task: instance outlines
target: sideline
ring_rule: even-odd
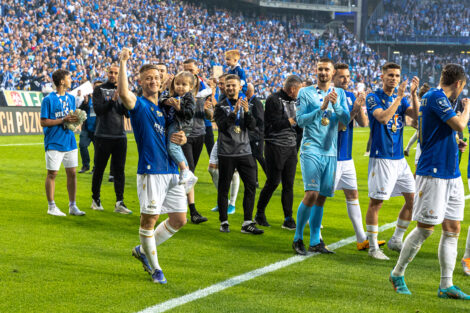
[[[196,300],[206,297],[255,278],[286,267],[290,265],[304,261],[309,258],[317,255],[320,253],[313,253],[305,256],[301,256],[297,255],[289,258],[243,274],[231,278],[203,289],[201,289],[180,297],[171,299],[156,305],[146,308],[138,313],[152,313],[163,312]],[[356,236],[352,236],[334,243],[328,246],[330,250],[335,250],[347,245],[356,241]],[[379,227],[379,232],[389,229],[395,226],[397,222],[393,222]]]

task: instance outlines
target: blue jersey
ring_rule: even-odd
[[[392,118],[384,125],[375,119],[373,112],[377,109],[385,110],[391,106],[397,95],[388,96],[382,89],[378,89],[375,93],[370,93],[366,98],[366,103],[368,114],[372,140],[371,145],[370,156],[371,158],[394,159],[400,159],[404,158],[403,147],[403,131],[405,124],[405,114],[410,105],[406,98],[402,98],[401,102]]]
[[[470,152],[469,154],[469,160],[467,168],[467,177],[470,178]],[[469,133],[470,131],[470,119],[467,126],[468,128]]]
[[[352,148],[354,121],[350,121],[345,130],[339,130],[338,135],[337,161],[344,161],[352,159]],[[348,91],[345,91],[349,112],[351,112],[353,108],[353,105],[356,99],[353,93]]]
[[[333,106],[330,102],[326,111],[321,111],[322,100],[328,92],[321,91],[319,95],[315,86],[311,86],[300,89],[298,96],[298,105],[296,113],[296,118],[298,125],[304,129],[302,143],[302,151],[307,155],[311,153],[327,156],[337,156],[338,121],[346,125],[349,123],[350,116],[347,104],[346,96],[343,89],[339,88],[335,88],[338,97],[336,102]],[[320,123],[325,113],[328,113],[329,124],[324,126]]]
[[[442,90],[433,88],[422,97],[420,106],[419,119],[419,140],[421,151],[421,155],[418,162],[416,174],[422,176],[430,176],[443,179],[451,179],[460,177],[460,173],[458,159],[458,154],[457,132],[452,129],[446,122],[456,115],[448,99]]]
[[[75,97],[67,93],[63,96],[58,96],[54,91],[44,98],[41,104],[41,118],[50,119],[52,120],[64,118],[71,112],[75,111],[76,108],[75,103]],[[44,127],[43,130],[45,136],[44,138],[45,150],[71,151],[77,148],[76,140],[73,131],[65,129],[63,125],[58,125],[50,127]]]
[[[238,63],[235,67],[231,68],[228,70],[228,74],[232,74],[236,75],[240,78],[241,82],[242,89],[241,91],[245,94],[247,90],[246,76],[245,72]]]
[[[137,174],[178,174],[178,169],[176,164],[169,156],[167,150],[167,142],[165,134],[166,120],[162,109],[144,97],[138,97],[134,109],[130,111],[131,122],[139,154],[138,167]]]

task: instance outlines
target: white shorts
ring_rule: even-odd
[[[369,197],[378,200],[387,200],[391,197],[399,196],[405,193],[415,193],[415,180],[408,164],[405,159],[393,160],[388,159],[370,158],[369,160],[368,175],[368,181]]]
[[[462,221],[464,216],[464,208],[465,204],[463,183],[461,177],[453,179],[443,179],[426,176],[422,176],[416,175],[416,183],[417,193],[415,194],[412,219],[418,222],[431,225],[441,224],[444,219],[458,221]]]
[[[64,168],[73,168],[78,166],[78,149],[73,149],[75,150],[68,151],[48,150],[45,152],[46,168],[47,170],[56,171],[60,170],[60,166],[63,162]]]
[[[416,148],[415,160],[415,164],[417,165],[421,154],[421,150],[419,142],[418,141]]]
[[[218,147],[217,140],[214,144],[214,145],[210,154],[209,164],[219,165],[218,164]]]
[[[179,174],[137,174],[137,189],[141,213],[152,215],[157,215],[171,213],[187,213],[187,199],[184,187],[184,185],[178,185],[179,178]]]
[[[357,180],[355,166],[353,160],[348,160],[344,161],[337,161],[337,164],[335,180],[335,190],[342,190],[346,189],[351,190],[357,190]]]

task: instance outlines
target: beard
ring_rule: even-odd
[[[318,75],[318,78],[319,82],[324,83],[326,83],[330,81],[330,77],[327,75]]]

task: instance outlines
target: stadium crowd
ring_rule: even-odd
[[[451,0],[410,0],[402,1],[384,0],[384,15],[369,23],[369,33],[372,35],[378,35],[380,39],[389,40],[394,40],[401,36],[439,36],[468,37],[470,34],[470,25],[467,23],[470,18],[470,7],[464,3],[467,1]]]
[[[138,69],[143,63],[162,62],[169,64],[169,72],[176,73],[181,67],[183,60],[190,57],[202,62],[204,76],[209,77],[211,68],[215,65],[224,65],[224,50],[236,48],[242,51],[241,65],[246,71],[248,80],[256,86],[257,94],[264,98],[280,87],[288,74],[295,74],[308,80],[312,76],[315,60],[321,56],[327,56],[335,61],[351,64],[354,75],[353,80],[371,87],[377,83],[380,67],[384,62],[370,47],[359,41],[345,28],[341,29],[338,36],[329,31],[321,36],[302,31],[295,19],[285,23],[267,18],[249,19],[241,14],[237,16],[223,10],[211,11],[199,6],[170,0],[155,2],[141,0],[132,3],[82,0],[78,1],[22,1],[0,4],[2,34],[0,40],[0,88],[11,89],[51,90],[52,84],[50,72],[60,68],[72,71],[73,89],[87,80],[93,81],[98,78],[105,78],[107,65],[118,61],[118,52],[125,46],[133,46],[133,55],[129,65],[129,69]]]

